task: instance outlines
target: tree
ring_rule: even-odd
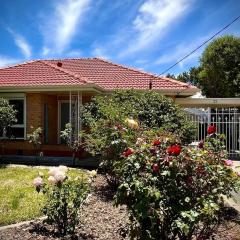
[[[176,76],[173,74],[168,73],[166,76],[168,78],[176,79]]]
[[[240,38],[231,35],[227,35],[217,39],[213,41],[207,46],[202,55],[200,59],[200,65],[196,67],[193,67],[177,76],[176,79],[180,81],[192,84],[202,89],[202,93],[208,97],[239,97],[240,95]],[[169,77],[174,75],[168,74]]]
[[[201,85],[203,93],[208,97],[236,97],[240,96],[240,38],[228,35],[216,39],[207,46],[200,59],[200,67],[201,69],[198,75],[199,77],[199,85]]]
[[[4,138],[0,138],[0,141],[4,141],[4,139],[6,139],[8,134],[7,131],[7,129],[13,125],[17,121],[16,118],[16,110],[14,110],[13,106],[9,105],[8,101],[6,99],[0,98],[0,136]],[[1,145],[2,147],[2,152],[4,148],[4,146],[3,142]]]
[[[192,67],[188,72],[184,72],[178,75],[177,80],[188,83],[198,86],[199,84],[199,77],[198,75],[201,69],[200,67]]]

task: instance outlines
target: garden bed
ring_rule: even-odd
[[[108,187],[103,177],[99,174],[94,184],[94,191],[88,200],[81,213],[81,222],[77,228],[75,236],[68,236],[63,239],[106,240],[117,240],[126,239],[128,218],[126,208],[124,207],[113,207],[113,192]],[[46,225],[42,225],[41,222],[34,221],[29,224],[3,230],[0,231],[0,240],[27,239],[36,239],[40,240],[55,239],[62,239],[60,236],[55,235],[51,228]],[[218,240],[240,240],[240,227],[239,216],[233,211],[228,209],[226,216],[228,216],[228,221],[226,219],[215,234],[213,239]]]

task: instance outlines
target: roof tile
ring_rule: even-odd
[[[92,83],[106,90],[121,89],[149,89],[149,82],[152,81],[152,89],[158,90],[162,89],[181,90],[192,88],[198,89],[193,86],[169,78],[156,76],[156,75],[148,73],[121,65],[113,63],[103,59],[97,58],[80,58],[76,59],[66,59],[44,60],[36,60],[13,66],[0,69],[0,87],[26,87],[49,86],[82,85]],[[59,62],[63,63],[61,67],[56,64]]]

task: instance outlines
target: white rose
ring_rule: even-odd
[[[68,171],[68,167],[63,165],[61,165],[58,167],[59,171],[66,173]]]
[[[48,180],[49,184],[53,185],[57,182],[56,181],[55,177],[51,176],[49,176]]]
[[[92,177],[96,177],[97,173],[97,171],[96,170],[92,170],[91,172],[90,170],[90,176]]]
[[[138,122],[132,119],[128,118],[125,120],[125,122],[130,128],[134,129],[138,129],[139,127],[139,126]]]
[[[57,183],[58,182],[63,182],[65,180],[66,176],[64,172],[60,171],[58,171],[54,176],[54,177]]]
[[[54,175],[58,172],[58,168],[54,167],[51,167],[49,170],[48,175],[51,176],[56,176]]]
[[[40,177],[38,177],[34,179],[33,182],[34,186],[37,187],[41,187],[43,184],[43,179]]]

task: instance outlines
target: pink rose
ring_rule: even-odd
[[[232,166],[233,165],[233,161],[231,160],[225,160],[224,163],[226,166]]]
[[[43,179],[40,177],[38,177],[33,180],[33,185],[36,187],[41,187],[43,184]]]

